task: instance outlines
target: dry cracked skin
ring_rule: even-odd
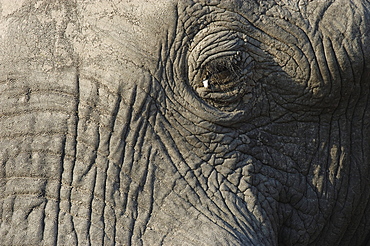
[[[370,241],[370,40],[370,2],[365,0],[111,0],[0,0],[0,245],[322,245],[369,245]]]

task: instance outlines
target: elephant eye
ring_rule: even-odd
[[[225,84],[236,78],[240,72],[240,68],[239,68],[237,63],[233,63],[227,60],[221,61],[219,61],[215,60],[217,61],[212,61],[207,64],[203,69],[205,73],[204,80],[208,80],[211,85],[218,86]]]
[[[248,82],[248,74],[250,74],[252,64],[251,60],[245,57],[243,58],[241,52],[235,52],[235,54],[214,59],[209,61],[198,70],[198,75],[193,83],[193,87],[199,96],[208,103],[214,106],[220,107],[223,109],[229,108],[239,104],[245,94],[251,91],[251,87],[252,83]]]

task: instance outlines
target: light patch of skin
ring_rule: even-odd
[[[175,9],[175,1],[164,1],[142,0],[137,0],[133,1],[113,1],[117,4],[112,4],[113,8],[120,13],[120,21],[127,22],[131,23],[125,26],[130,35],[134,35],[141,41],[143,45],[150,45],[151,47],[158,44],[156,41],[159,35],[163,35],[163,28],[176,18],[174,9]],[[136,29],[135,26],[140,27]],[[149,38],[148,36],[154,36]]]
[[[335,179],[339,178],[337,177],[335,177],[335,168],[333,168],[337,166],[336,164],[338,160],[337,155],[338,157],[338,152],[339,150],[337,145],[335,144],[334,143],[330,150],[331,162],[331,169],[330,167],[328,172],[329,174],[329,180],[331,184],[335,184]]]
[[[4,18],[5,17],[15,12],[20,9],[23,5],[23,3],[27,0],[18,0],[14,1],[4,0],[0,0],[0,4],[1,14]]]
[[[82,24],[89,33],[87,35],[91,35],[92,39],[99,39],[95,44],[100,46],[91,48],[88,53],[100,53],[96,51],[103,49],[109,50],[111,57],[115,56],[118,59],[127,59],[139,66],[145,67],[154,71],[157,65],[159,43],[166,38],[167,33],[174,29],[171,25],[176,25],[176,1],[151,1],[146,0],[124,1],[114,1],[93,1],[88,4],[82,1],[77,1],[77,8],[81,7]],[[86,42],[84,40],[79,44],[75,44],[77,51],[83,55],[86,51]],[[94,30],[90,31],[90,26],[94,26]]]

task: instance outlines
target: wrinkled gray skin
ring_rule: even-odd
[[[366,245],[370,238],[370,110],[369,96],[370,74],[370,3],[366,0],[213,0],[133,0],[67,1],[63,0],[21,1],[1,0],[0,32],[0,245],[293,245]]]

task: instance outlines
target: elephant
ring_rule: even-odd
[[[334,245],[370,245],[370,2],[365,0],[70,0],[0,0],[0,245]]]

